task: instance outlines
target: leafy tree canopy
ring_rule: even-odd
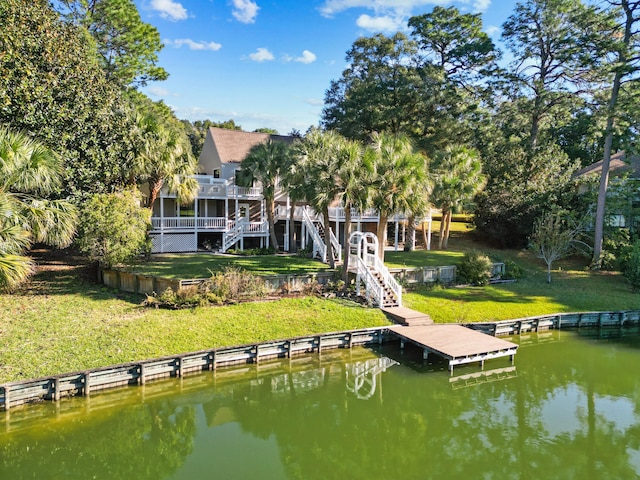
[[[57,3],[59,10],[65,12],[70,19],[87,28],[96,43],[101,63],[108,80],[123,86],[130,85],[145,85],[149,81],[167,80],[169,74],[161,67],[157,66],[158,58],[157,54],[163,48],[159,33],[155,27],[142,21],[136,6],[132,0],[62,0]]]

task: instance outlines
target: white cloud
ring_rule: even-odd
[[[476,0],[473,2],[473,6],[476,12],[483,12],[487,10],[491,4],[491,0]]]
[[[232,14],[234,18],[243,23],[254,23],[259,9],[260,9],[256,3],[250,0],[232,0],[233,9]]]
[[[313,106],[323,106],[324,104],[324,99],[308,98],[305,100],[305,104],[306,103]]]
[[[155,85],[153,85],[146,88],[147,92],[151,95],[155,97],[160,97],[164,98],[169,97],[178,97],[179,95],[175,93],[171,92],[165,88]]]
[[[158,12],[162,18],[163,18],[175,21],[187,19],[188,15],[187,10],[179,3],[172,0],[152,0],[151,5],[152,9]]]
[[[377,13],[393,11],[402,15],[409,15],[414,8],[421,7],[428,5],[444,5],[452,2],[450,0],[326,0],[319,10],[323,16],[331,16],[337,13],[353,8],[364,8],[372,10]],[[479,2],[484,0],[475,0]]]
[[[488,26],[485,28],[485,32],[490,36],[499,36],[501,32],[501,31],[500,27],[494,26]]]
[[[366,14],[362,14],[357,20],[356,23],[359,27],[369,31],[380,32],[395,32],[403,28],[405,22],[403,17],[397,17],[393,18],[389,16],[384,16],[372,17]]]
[[[302,53],[302,56],[295,58],[294,61],[302,63],[307,64],[313,63],[317,58],[317,56],[313,53],[308,50],[304,50]]]
[[[261,62],[274,60],[274,55],[266,48],[258,48],[256,52],[251,54],[249,54],[249,58],[254,61]]]
[[[185,44],[189,49],[198,51],[201,50],[208,50],[215,51],[219,50],[223,46],[219,43],[213,42],[195,41],[191,39],[181,39],[171,40],[165,39],[164,42],[177,48],[181,48]]]

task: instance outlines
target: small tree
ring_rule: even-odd
[[[134,257],[149,248],[147,232],[150,224],[151,210],[141,207],[141,195],[139,191],[132,189],[114,193],[93,195],[84,205],[79,228],[78,245],[81,251],[104,268],[110,268]]]
[[[636,292],[640,291],[640,241],[635,241],[623,262],[622,269],[624,276],[629,282],[633,291]]]
[[[564,212],[549,212],[541,217],[535,222],[533,231],[530,240],[530,248],[538,258],[543,259],[547,265],[547,282],[551,284],[551,268],[553,262],[565,257],[573,251],[574,247],[578,244],[585,246],[578,238],[583,230],[582,224]]]

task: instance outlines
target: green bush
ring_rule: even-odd
[[[629,282],[633,291],[640,291],[640,241],[635,241],[629,252],[625,257],[623,263],[622,270],[625,277]]]
[[[266,289],[263,282],[260,278],[240,269],[228,266],[224,271],[212,274],[211,278],[197,285],[181,287],[177,292],[170,288],[167,289],[159,295],[147,295],[142,305],[160,308],[190,308],[198,306],[218,305],[237,302],[241,300],[250,300],[260,298],[266,295]]]
[[[481,252],[473,250],[466,253],[461,261],[456,266],[457,270],[456,270],[459,283],[467,283],[479,285],[487,285],[491,278],[492,266],[493,264],[490,258],[485,254]]]
[[[505,268],[505,272],[502,277],[502,279],[507,280],[513,280],[522,278],[524,274],[524,270],[517,264],[511,260],[505,260],[504,262]]]
[[[628,229],[617,229],[608,232],[603,242],[601,257],[601,268],[607,270],[622,270],[622,267],[625,261],[625,255],[628,255],[632,248],[632,243]]]

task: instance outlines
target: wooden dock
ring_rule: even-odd
[[[434,353],[448,360],[449,364],[449,371],[453,374],[453,368],[457,365],[478,362],[483,368],[485,360],[509,356],[512,364],[519,345],[458,325],[450,324],[440,324],[438,325],[414,326],[394,326],[389,328],[389,332],[400,338],[402,349],[406,341],[423,349],[423,358],[427,359],[429,354]]]
[[[382,308],[383,313],[392,320],[397,323],[410,326],[430,325],[434,323],[430,316],[427,314],[404,307],[389,307],[387,308]]]

